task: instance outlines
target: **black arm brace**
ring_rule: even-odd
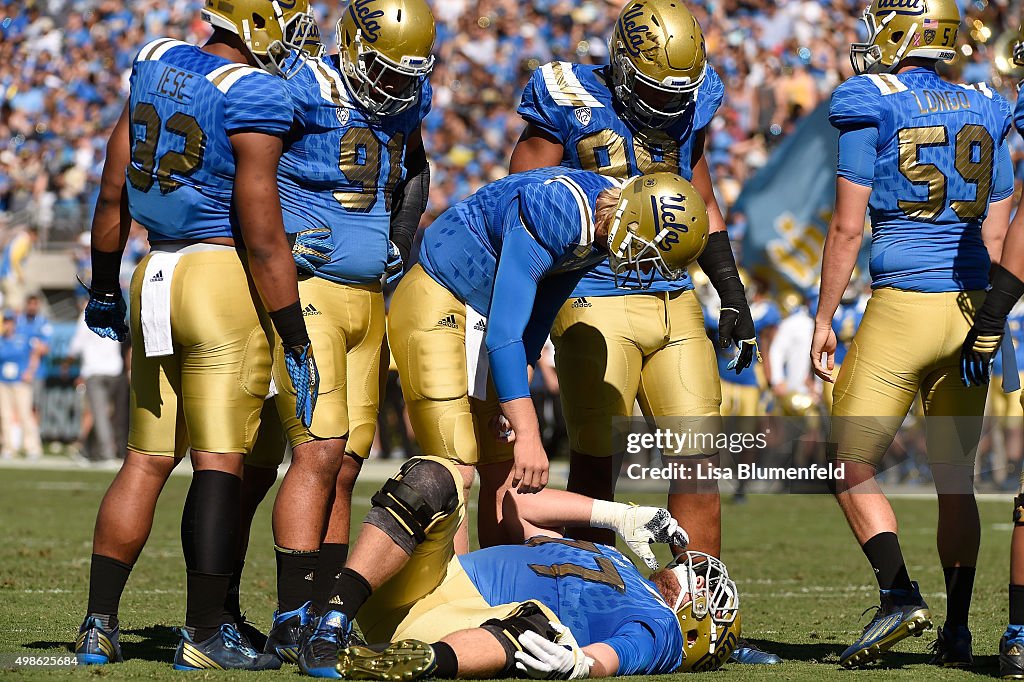
[[[991,287],[976,317],[974,325],[979,331],[996,334],[1001,334],[1008,316],[1014,306],[1024,293],[1024,283],[1010,272],[996,263],[992,268],[990,276]]]
[[[722,303],[722,307],[731,307],[741,300],[745,305],[745,292],[730,244],[727,232],[723,230],[713,233],[709,236],[707,245],[697,261],[700,266],[718,293]]]
[[[405,161],[407,172],[406,179],[396,188],[392,209],[390,227],[390,239],[397,247],[404,263],[409,263],[410,251],[421,217],[427,206],[430,178],[430,167],[423,147],[419,146],[414,150],[410,150]]]

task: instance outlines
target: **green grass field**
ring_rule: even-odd
[[[997,674],[995,650],[1005,622],[1010,499],[982,502],[983,540],[972,618],[977,666],[973,672],[939,670],[927,665],[933,633],[901,643],[875,671],[849,672],[837,667],[838,654],[858,636],[864,623],[860,612],[877,601],[868,567],[831,498],[810,496],[752,496],[746,505],[724,507],[726,548],[723,557],[740,588],[745,636],[786,658],[785,664],[770,669],[731,665],[711,675],[720,680],[925,679],[966,679]],[[14,653],[33,655],[68,655],[86,602],[92,526],[98,502],[113,474],[109,472],[24,471],[0,469],[0,522],[5,540],[0,548],[0,664],[11,665]],[[0,679],[37,679],[72,676],[113,679],[181,679],[169,666],[178,637],[173,629],[184,617],[184,567],[179,545],[179,511],[189,478],[173,477],[164,493],[152,535],[127,587],[121,610],[122,644],[128,663],[79,670],[27,669],[0,671]],[[924,497],[894,502],[901,524],[901,538],[912,576],[919,580],[938,624],[944,618],[945,598],[934,548],[935,500]],[[270,528],[270,505],[265,503],[256,520],[243,589],[243,605],[251,619],[266,629],[274,607],[274,561]],[[362,516],[375,486],[365,482],[357,489],[355,517]],[[189,673],[189,679],[245,679],[254,673]],[[285,667],[280,673],[261,673],[262,678],[297,675],[295,667]],[[660,504],[660,496],[632,496],[635,502]]]

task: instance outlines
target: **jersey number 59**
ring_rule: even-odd
[[[930,222],[936,220],[944,210],[947,199],[949,179],[935,164],[920,161],[920,150],[924,148],[948,146],[950,142],[945,125],[901,129],[898,134],[899,150],[899,170],[913,185],[927,187],[928,194],[925,200],[900,200],[897,205],[910,219]],[[994,140],[983,125],[967,124],[960,129],[953,142],[954,167],[965,183],[976,186],[974,199],[955,199],[949,202],[950,207],[960,219],[965,221],[980,219],[986,212],[993,184]]]

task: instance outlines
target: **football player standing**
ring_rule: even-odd
[[[621,178],[661,171],[675,172],[692,181],[709,209],[710,233],[708,245],[698,261],[722,300],[717,340],[723,349],[735,343],[740,352],[729,369],[738,372],[749,366],[757,354],[755,329],[703,152],[706,130],[723,99],[725,89],[715,69],[707,63],[703,33],[697,21],[683,5],[667,0],[634,0],[624,5],[609,42],[610,64],[602,67],[554,61],[536,70],[526,87],[518,111],[528,124],[511,156],[510,173],[559,164]],[[600,499],[613,500],[616,471],[614,423],[631,415],[636,400],[646,417],[716,418],[720,415],[721,391],[714,348],[708,339],[701,309],[688,275],[671,282],[653,272],[632,282],[619,283],[606,264],[588,273],[558,313],[551,333],[571,451],[568,490]],[[685,491],[669,494],[668,507],[676,519],[685,520],[694,550],[718,556],[721,550],[721,510],[717,481],[690,481]],[[734,660],[777,664],[779,657],[743,646],[737,650]],[[611,542],[610,533],[585,529],[583,538]],[[691,456],[717,462],[716,452],[694,452]],[[482,501],[496,483],[483,480]]]
[[[80,663],[104,663],[121,659],[116,609],[127,578],[151,528],[156,499],[174,465],[189,446],[195,474],[183,509],[181,535],[188,575],[185,627],[173,661],[176,669],[268,669],[280,666],[279,660],[248,647],[224,606],[237,560],[243,456],[251,450],[270,383],[272,322],[284,344],[289,377],[300,390],[297,417],[310,423],[316,395],[317,373],[298,298],[296,271],[282,223],[276,176],[284,136],[292,126],[293,112],[284,80],[302,61],[296,56],[315,26],[306,0],[295,0],[286,6],[273,0],[208,0],[201,15],[215,30],[202,48],[171,39],[158,39],[143,47],[133,64],[129,102],[110,139],[92,233],[92,284],[85,322],[98,334],[122,341],[129,334],[118,281],[119,264],[132,219],[147,227],[153,251],[137,267],[131,286],[131,418],[127,459],[101,504],[94,537],[89,608],[75,647]]]
[[[433,66],[434,18],[425,0],[366,0],[346,6],[337,27],[339,55],[307,60],[302,70],[286,83],[296,107],[296,130],[286,139],[279,174],[285,229],[296,238],[292,251],[300,271],[299,289],[306,325],[317,350],[321,375],[316,416],[308,427],[296,418],[296,392],[284,371],[285,356],[278,350],[275,359],[279,412],[293,449],[293,459],[275,501],[273,523],[278,569],[278,610],[266,650],[309,669],[311,658],[336,657],[337,638],[329,618],[320,621],[300,659],[299,635],[313,614],[325,614],[335,575],[343,568],[348,550],[351,498],[356,478],[373,441],[379,403],[379,370],[386,318],[380,278],[386,273],[400,275],[427,199],[430,173],[419,128],[430,107],[431,93],[427,78]]]
[[[983,386],[989,382],[991,365],[1002,342],[1004,331],[1015,305],[1024,294],[1024,203],[1018,206],[1012,223],[1008,229],[999,262],[992,268],[990,289],[963,344],[961,352],[961,368],[963,383],[968,386]],[[1024,473],[1014,503],[1011,545],[1008,625],[999,643],[999,674],[1004,679],[1024,679]],[[1018,132],[1024,135],[1024,96],[1018,95],[1012,120]],[[1019,38],[1013,49],[1013,61],[1018,66],[1024,66],[1024,45]]]
[[[840,655],[840,664],[852,668],[876,659],[894,644],[931,626],[931,615],[916,582],[911,582],[898,541],[896,517],[873,476],[919,391],[927,420],[928,454],[938,493],[938,551],[946,582],[948,616],[939,634],[933,663],[964,668],[972,664],[971,636],[967,626],[981,528],[973,488],[974,463],[986,398],[985,386],[966,386],[960,381],[959,351],[985,295],[991,261],[998,260],[1010,209],[1014,178],[1005,137],[1011,125],[1009,104],[984,84],[965,86],[944,81],[936,72],[936,63],[954,58],[960,15],[954,0],[911,1],[875,0],[864,12],[869,40],[850,47],[855,76],[841,85],[832,96],[830,121],[840,132],[835,209],[824,248],[821,289],[810,356],[817,376],[834,383],[829,457],[846,465],[844,479],[836,481],[836,497],[877,578],[881,606],[861,637]],[[873,291],[837,378],[833,375],[836,345],[832,319],[850,280],[861,243],[865,211],[870,213],[872,228],[870,267]]]

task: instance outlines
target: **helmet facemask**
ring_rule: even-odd
[[[863,43],[855,43],[851,44],[850,54],[851,64],[856,74],[879,73],[890,72],[898,63],[907,49],[914,35],[914,31],[909,31],[903,36],[903,40],[896,52],[896,57],[890,65],[882,64],[883,56],[881,47],[874,42],[883,28],[896,16],[896,12],[890,12],[882,18],[880,24],[876,24],[874,15],[868,7],[861,18],[867,29],[867,40]]]
[[[687,77],[668,78],[660,82],[640,72],[630,59],[624,49],[612,49],[611,76],[616,97],[622,106],[624,116],[638,128],[664,129],[670,126],[683,115],[696,100],[697,91],[704,79],[706,72],[706,64],[695,81]],[[656,99],[653,103],[642,97],[645,89],[651,99]]]
[[[352,39],[358,57],[353,61],[344,47],[340,47],[343,76],[353,97],[368,113],[378,116],[388,116],[397,114],[408,109],[419,101],[423,83],[432,71],[435,60],[433,54],[426,57],[404,56],[399,63],[390,59],[380,52],[367,48],[362,41],[361,31],[357,29]],[[340,37],[343,29],[340,20],[337,30]],[[401,84],[406,81],[397,91],[391,85]]]
[[[725,566],[719,559],[700,552],[688,551],[678,556],[667,567],[679,582],[679,594],[671,607],[679,620],[684,639],[684,661],[682,669],[693,671],[711,670],[720,666],[731,653],[738,635],[739,597],[735,583],[729,577]]]
[[[650,288],[657,273],[666,280],[675,281],[685,276],[686,270],[676,271],[668,267],[661,254],[659,245],[671,231],[663,229],[651,242],[635,233],[635,224],[622,225],[622,214],[625,206],[620,206],[616,213],[609,231],[609,245],[613,241],[618,230],[625,230],[626,233],[619,248],[614,252],[609,251],[609,264],[613,274],[614,283],[617,288],[632,290],[642,290]]]
[[[319,37],[319,30],[312,15],[307,12],[296,12],[288,19],[277,1],[271,2],[273,14],[268,20],[276,23],[281,38],[274,37],[277,32],[267,31],[267,25],[254,25],[255,20],[264,20],[258,15],[254,14],[252,20],[244,18],[241,22],[239,35],[252,54],[255,60],[263,70],[287,79],[298,73],[305,63],[308,54],[305,50],[306,43]],[[215,26],[237,32],[236,26],[224,25],[217,15],[213,15],[211,22]]]

